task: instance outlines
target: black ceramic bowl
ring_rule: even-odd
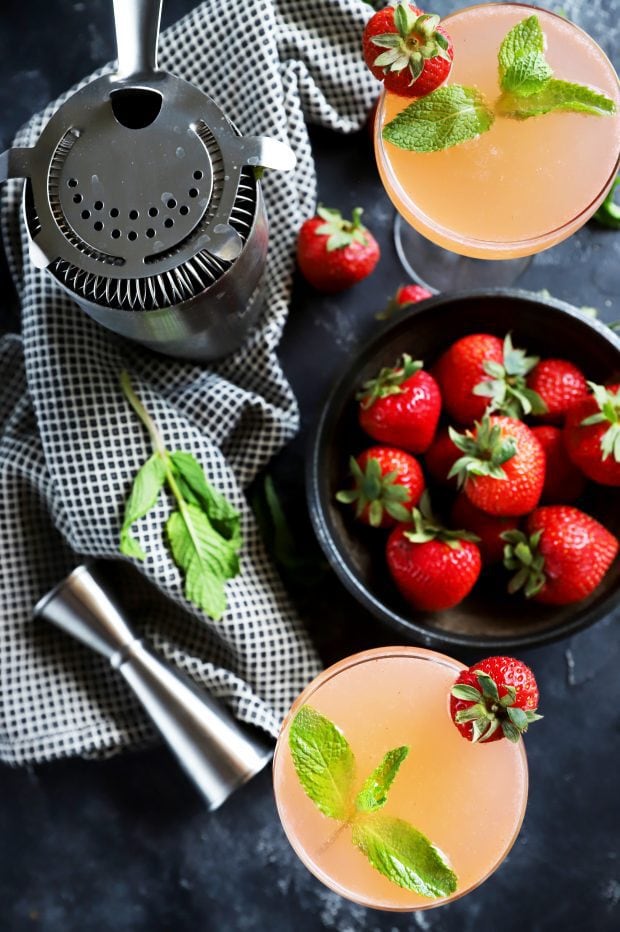
[[[368,529],[355,521],[351,508],[335,502],[335,492],[349,484],[348,458],[374,443],[358,427],[355,394],[365,380],[374,376],[382,366],[393,365],[403,351],[423,360],[428,369],[452,341],[468,333],[489,332],[502,337],[511,330],[514,344],[534,354],[567,358],[581,367],[588,379],[603,383],[620,378],[620,339],[608,328],[561,301],[505,289],[438,296],[398,313],[353,360],[331,392],[322,412],[309,454],[307,482],[311,519],[320,544],[337,575],[359,602],[397,632],[400,639],[434,646],[455,645],[500,651],[541,644],[570,635],[604,616],[613,606],[620,588],[620,560],[590,598],[567,607],[547,607],[506,593],[506,573],[502,568],[485,572],[469,597],[453,609],[435,613],[418,613],[402,599],[391,579],[384,558],[385,531]],[[620,535],[620,490],[589,484],[586,494],[576,505],[602,521],[613,532]]]

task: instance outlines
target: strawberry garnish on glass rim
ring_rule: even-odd
[[[451,717],[462,736],[475,743],[492,742],[504,737],[514,743],[518,742],[531,723],[542,718],[537,712],[539,693],[534,674],[523,662],[509,657],[497,656],[484,659],[461,672],[451,690],[450,705]]]
[[[451,41],[444,31],[438,28],[440,20],[439,16],[427,13],[405,2],[400,2],[394,7],[390,6],[376,13],[366,25],[363,41],[364,55],[366,63],[374,75],[383,82],[387,90],[403,96],[416,97],[426,96],[442,84],[447,78],[451,68],[453,53]]]

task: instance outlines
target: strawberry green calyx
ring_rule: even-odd
[[[472,723],[472,741],[480,743],[487,741],[500,727],[504,736],[514,743],[518,742],[531,723],[543,718],[534,711],[522,709],[515,705],[517,696],[516,689],[510,685],[505,686],[506,693],[500,698],[498,687],[493,678],[481,670],[472,670],[478,681],[479,687],[462,683],[456,684],[451,690],[452,697],[473,702],[474,704],[458,711],[454,720],[459,724]]]
[[[426,490],[420,499],[419,508],[412,508],[414,530],[405,532],[405,537],[413,543],[426,543],[432,540],[441,540],[453,549],[460,549],[462,540],[477,542],[480,538],[469,531],[449,529],[443,526],[433,513],[430,502],[430,498]]]
[[[599,409],[597,413],[585,418],[581,423],[582,426],[588,426],[608,423],[609,427],[601,437],[600,443],[602,454],[602,459],[606,460],[611,455],[616,462],[620,462],[620,391],[614,392],[609,391],[606,387],[592,382],[588,382]]]
[[[438,57],[451,61],[448,51],[448,41],[444,35],[437,30],[440,20],[439,16],[432,14],[417,15],[407,3],[399,3],[394,9],[394,21],[397,31],[380,34],[372,37],[372,43],[379,48],[386,49],[374,61],[374,66],[383,69],[384,73],[393,72],[400,72],[408,69],[411,75],[410,86],[421,76],[425,61]]]
[[[316,228],[315,233],[328,237],[326,248],[328,252],[345,248],[355,242],[365,246],[368,245],[367,231],[361,222],[362,208],[354,208],[352,212],[352,220],[345,220],[339,210],[324,207],[319,205],[317,209],[317,215],[326,222]]]
[[[527,599],[534,596],[541,590],[546,581],[544,571],[544,557],[539,551],[539,544],[541,536],[541,531],[537,531],[529,537],[520,530],[509,530],[500,535],[505,542],[504,555],[504,566],[511,571],[516,571],[508,585],[508,590],[511,595],[522,588]]]
[[[353,456],[349,464],[354,483],[354,488],[340,491],[336,494],[336,499],[343,504],[356,504],[356,516],[360,517],[367,506],[368,508],[368,520],[372,527],[380,527],[385,511],[398,522],[411,522],[411,512],[403,503],[409,501],[410,495],[406,487],[396,481],[398,476],[397,470],[383,475],[378,459],[369,458],[364,471]]]
[[[490,378],[480,382],[472,389],[475,395],[490,398],[488,412],[498,412],[517,419],[529,414],[545,414],[548,408],[540,395],[527,386],[526,377],[539,361],[539,357],[526,355],[526,350],[513,347],[510,333],[504,338],[503,363],[489,360],[485,361],[483,367],[485,372]]]
[[[475,422],[476,432],[468,430],[460,435],[452,426],[448,429],[451,440],[464,455],[457,459],[448,473],[448,479],[456,476],[459,487],[463,485],[469,476],[486,476],[505,481],[507,477],[502,465],[517,454],[517,448],[515,438],[503,435],[501,424],[491,424],[489,416],[485,415],[480,422]]]
[[[357,393],[356,399],[362,401],[362,409],[368,409],[378,399],[403,392],[402,384],[423,368],[423,361],[413,361],[408,354],[403,354],[401,366],[382,368],[376,378],[365,382],[361,391]]]

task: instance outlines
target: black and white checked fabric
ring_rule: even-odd
[[[82,312],[47,275],[29,264],[19,208],[21,182],[5,185],[1,214],[7,254],[21,302],[21,335],[7,335],[0,342],[0,757],[10,763],[47,760],[69,754],[98,755],[152,738],[145,715],[104,660],[32,616],[34,602],[84,557],[116,557],[122,508],[135,472],[150,453],[148,438],[119,391],[118,374],[124,368],[161,429],[169,448],[193,451],[213,483],[242,511],[244,545],[241,575],[227,585],[229,610],[217,624],[184,600],[181,577],[163,543],[162,529],[169,506],[162,496],[156,511],[139,523],[136,532],[149,557],[137,572],[128,567],[127,594],[134,599],[136,625],[161,653],[230,705],[238,717],[274,733],[292,700],[318,669],[318,660],[265,554],[243,489],[298,428],[297,406],[274,354],[288,310],[296,229],[315,207],[315,176],[305,121],[347,132],[360,127],[376,93],[376,84],[361,63],[359,36],[372,9],[360,0],[209,0],[162,35],[160,65],[208,91],[245,134],[271,135],[289,142],[299,158],[295,173],[269,175],[263,183],[271,230],[265,313],[246,345],[235,355],[210,368],[161,358],[110,336]],[[36,117],[19,133],[14,145],[32,145],[61,100]]]

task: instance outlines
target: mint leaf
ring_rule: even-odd
[[[142,549],[129,533],[131,523],[147,513],[156,501],[162,486],[166,483],[179,508],[169,516],[166,526],[167,536],[174,560],[185,573],[185,593],[188,599],[215,619],[220,618],[226,607],[225,582],[239,572],[238,552],[241,546],[238,514],[224,498],[209,485],[199,464],[191,454],[179,452],[170,455],[157,426],[134,390],[127,372],[121,372],[120,381],[125,397],[149,432],[154,453],[137,474],[126,508],[119,547],[123,553],[141,559],[146,558]]]
[[[365,855],[374,867],[395,884],[430,898],[448,896],[457,889],[457,877],[448,865],[442,853],[421,833],[403,820],[383,815],[376,814],[356,822],[353,826],[353,842]]]
[[[605,95],[587,86],[559,80],[549,79],[542,90],[527,97],[521,97],[515,94],[506,93],[498,100],[497,109],[501,115],[525,119],[554,111],[569,111],[597,115],[609,115],[614,113],[616,108],[614,102]]]
[[[489,129],[494,120],[494,116],[485,99],[479,91],[459,85],[450,85],[441,87],[429,94],[412,102],[383,128],[383,138],[399,148],[419,152],[439,151],[472,139]]]
[[[218,620],[226,609],[225,581],[238,573],[239,567],[236,544],[227,541],[213,528],[204,512],[196,505],[184,503],[181,509],[171,514],[166,524],[166,532],[174,560],[185,573],[185,594],[188,599],[202,609],[211,617]]]
[[[194,504],[198,504],[207,512],[210,522],[219,533],[228,540],[240,540],[240,517],[238,512],[228,501],[224,496],[209,484],[201,465],[191,453],[177,451],[170,454],[170,458],[175,468],[177,482],[185,500]]]
[[[402,763],[408,755],[409,749],[406,745],[387,752],[379,765],[366,780],[356,799],[356,809],[363,812],[373,812],[383,807],[387,800],[388,792],[395,778]]]
[[[289,733],[289,746],[296,772],[306,793],[323,814],[331,818],[346,821],[351,816],[353,807],[353,784],[355,772],[355,757],[343,733],[328,719],[305,704],[298,712],[292,722]]]
[[[528,52],[518,59],[506,72],[501,81],[502,90],[521,96],[529,96],[541,90],[554,73],[541,52]]]
[[[502,90],[520,95],[527,96],[540,90],[553,73],[544,56],[545,43],[544,35],[537,16],[533,15],[518,23],[506,36],[501,44],[498,57],[499,63],[500,82]]]
[[[125,506],[123,521],[120,534],[120,551],[125,555],[144,560],[146,555],[138,543],[129,532],[131,525],[148,513],[155,504],[165,481],[165,466],[159,454],[153,454],[144,464],[136,474],[130,494]]]

